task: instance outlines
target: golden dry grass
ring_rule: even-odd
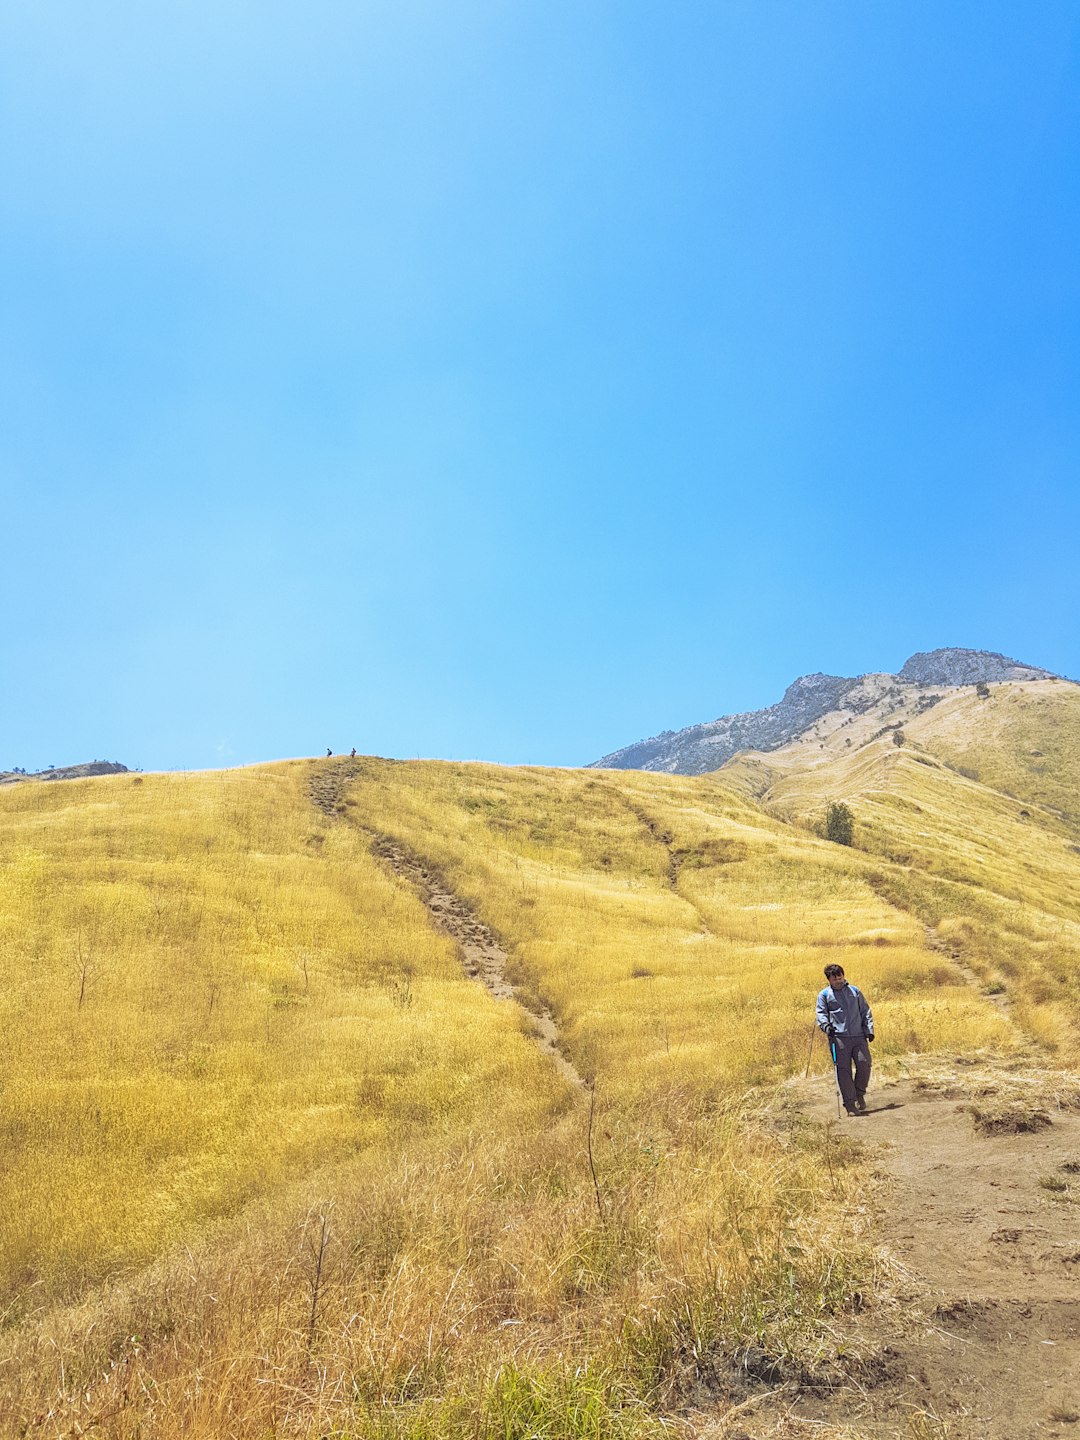
[[[723,780],[365,760],[353,769],[341,819],[328,820],[309,805],[310,762],[194,776],[121,777],[0,789],[0,917],[6,1047],[0,1108],[9,1159],[0,1200],[12,1220],[0,1242],[7,1321],[0,1344],[0,1425],[53,1436],[93,1426],[110,1435],[636,1436],[655,1433],[665,1412],[692,1384],[727,1385],[741,1344],[813,1369],[831,1364],[824,1321],[867,1276],[872,1253],[860,1240],[838,1268],[815,1240],[821,1209],[842,1210],[865,1235],[836,1143],[764,1116],[756,1090],[804,1067],[822,964],[838,959],[873,998],[883,1056],[974,1048],[1013,1054],[1015,1028],[927,938],[919,904],[889,885],[960,883],[829,844],[764,812]],[[528,1018],[471,983],[417,899],[368,849],[371,832],[389,833],[426,857],[503,937],[518,990],[550,1005],[576,1066],[596,1082],[595,1185],[587,1162],[588,1105],[528,1040]],[[985,892],[987,906],[1016,905],[1007,892]]]
[[[13,786],[0,791],[4,859],[0,930],[5,972],[0,1013],[5,1039],[0,1113],[7,1161],[0,1179],[0,1271],[5,1305],[29,1303],[40,1288],[57,1295],[187,1236],[193,1222],[227,1214],[318,1163],[377,1144],[390,1129],[435,1123],[476,1111],[479,1094],[499,1096],[507,1085],[552,1104],[560,1088],[521,1036],[512,1016],[494,1011],[463,977],[450,943],[432,930],[416,901],[386,876],[355,831],[324,825],[308,804],[301,768],[294,767],[191,776],[119,777],[65,784]]]
[[[353,814],[433,856],[456,886],[511,943],[522,981],[536,988],[562,1019],[571,1053],[607,1090],[631,1099],[670,1083],[713,1094],[789,1074],[806,1061],[814,999],[825,962],[838,961],[874,995],[884,1052],[1009,1043],[1008,1027],[941,955],[928,951],[923,926],[877,893],[862,857],[774,821],[714,780],[614,772],[511,771],[495,767],[367,761],[352,793]]]
[[[887,735],[847,752],[837,747],[824,757],[796,744],[775,755],[737,758],[721,774],[722,783],[760,796],[769,811],[816,829],[830,800],[844,800],[856,816],[855,842],[864,874],[881,896],[928,927],[943,953],[954,952],[977,974],[988,992],[1005,994],[1024,1033],[1062,1061],[1075,1065],[1080,1055],[1080,821],[1076,817],[1077,786],[1080,781],[1080,689],[1065,682],[991,686],[988,699],[968,688],[904,725],[907,744],[898,748]]]
[[[1062,680],[988,686],[985,698],[965,690],[920,718],[911,733],[930,751],[988,787],[1020,800],[1032,802],[1067,820],[1074,827],[1080,824],[1080,686]]]

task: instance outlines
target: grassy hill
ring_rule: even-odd
[[[1017,799],[1026,800],[1061,818],[1075,835],[1080,828],[1080,686],[1067,682],[1045,682],[986,686],[986,696],[963,691],[918,720],[913,736],[931,752],[973,780]]]
[[[1080,1057],[1080,791],[1080,687],[1064,682],[1045,681],[991,685],[985,697],[969,687],[946,694],[934,707],[869,735],[842,724],[765,756],[745,755],[732,760],[720,776],[739,793],[751,795],[770,813],[812,828],[820,827],[828,803],[843,800],[856,816],[855,844],[864,855],[885,863],[867,871],[880,894],[932,928],[932,938],[970,963],[988,989],[1007,994],[1026,1030],[1071,1064]]]
[[[647,1436],[695,1385],[737,1370],[748,1350],[824,1371],[833,1363],[828,1320],[873,1284],[865,1222],[848,1206],[853,1152],[827,1133],[778,1125],[764,1106],[774,1086],[806,1066],[822,964],[837,959],[872,995],[882,1060],[968,1049],[1021,1057],[1037,1044],[1069,1060],[1080,915],[1080,855],[1069,805],[1071,686],[1042,703],[1042,686],[997,686],[983,704],[1004,717],[965,746],[964,699],[944,701],[892,737],[740,760],[711,777],[379,761],[307,761],[190,776],[121,776],[0,790],[0,940],[4,959],[0,1211],[11,1218],[0,1236],[0,1427],[5,1433],[157,1435]],[[502,940],[520,1004],[497,1000],[467,975],[419,896],[375,851],[382,835],[420,855]],[[548,1007],[586,1090],[567,1082],[533,1042],[529,1005]],[[857,812],[857,850],[825,843],[811,828],[824,803],[840,796]],[[848,1214],[853,1237],[840,1262],[817,1241],[822,1208]],[[1033,773],[1014,754],[1020,736],[1050,767]],[[988,992],[1003,984],[1015,1001],[1010,1017]],[[958,771],[1009,781],[1014,796]]]

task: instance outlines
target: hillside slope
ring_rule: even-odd
[[[16,783],[29,780],[49,781],[67,779],[83,779],[97,776],[129,773],[128,768],[119,762],[101,761],[95,761],[61,767],[53,767],[28,774],[25,770],[0,771],[0,785]]]
[[[855,846],[864,853],[893,863],[877,882],[881,892],[931,926],[937,942],[970,962],[988,987],[1009,992],[1026,1024],[1046,1042],[1075,1058],[1080,991],[1080,687],[1066,682],[1042,681],[992,685],[985,697],[970,689],[948,693],[931,708],[875,734],[867,717],[823,724],[799,741],[767,755],[746,753],[732,760],[716,778],[760,802],[767,811],[816,829],[831,801],[844,801],[856,816]]]
[[[0,1014],[8,1040],[0,1060],[1,1208],[11,1219],[0,1237],[0,1433],[258,1437],[275,1434],[438,1440],[536,1434],[642,1440],[701,1393],[738,1399],[752,1375],[802,1375],[828,1387],[862,1373],[830,1337],[881,1283],[865,1220],[864,1171],[848,1141],[766,1106],[777,1082],[828,1067],[810,1016],[824,963],[837,959],[874,997],[880,1067],[922,1055],[980,1052],[1006,1066],[1073,1052],[1067,1024],[1075,1001],[1050,979],[1074,964],[1079,859],[1069,816],[1009,797],[955,771],[914,737],[898,748],[889,734],[847,746],[858,720],[785,756],[749,757],[710,777],[338,759],[187,776],[121,775],[0,791]],[[827,844],[807,826],[843,772],[862,849]],[[852,1238],[840,1257],[819,1243],[822,1211],[848,1217]],[[1039,682],[1004,713],[1028,734]],[[561,1069],[538,1031],[546,1016],[569,1066]]]

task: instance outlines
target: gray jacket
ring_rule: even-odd
[[[838,1036],[850,1038],[874,1037],[874,1024],[871,1010],[861,991],[850,982],[835,991],[830,984],[819,993],[816,1005],[816,1018],[818,1026],[825,1032],[831,1025]]]

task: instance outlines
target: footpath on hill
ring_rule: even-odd
[[[911,1062],[907,1074],[873,1085],[867,1116],[839,1118],[832,1072],[785,1087],[785,1102],[803,1122],[824,1127],[835,1152],[855,1150],[866,1179],[864,1202],[882,1258],[877,1284],[847,1316],[831,1319],[837,1363],[824,1367],[831,1383],[786,1377],[780,1364],[770,1380],[747,1375],[712,1413],[698,1410],[686,1425],[695,1440],[887,1440],[1042,1440],[1051,1436],[1080,1436],[1080,1080],[1045,1070],[1017,1070],[1002,1062],[922,1059]],[[428,862],[391,837],[369,830],[373,851],[420,897],[437,926],[457,942],[465,971],[504,1003],[522,1003],[508,976],[508,957],[497,937]],[[311,801],[331,820],[347,819],[346,792],[357,767],[340,759],[314,768],[310,784]],[[528,1029],[570,1081],[584,1083],[562,1051],[555,1017],[530,1009]],[[839,1207],[820,1216],[820,1244],[842,1250],[852,1221]],[[933,950],[948,950],[928,929],[927,944]]]
[[[792,1086],[793,1100],[805,1117],[858,1146],[884,1263],[881,1295],[837,1327],[837,1343],[853,1356],[851,1384],[822,1392],[793,1383],[777,1386],[704,1424],[699,1440],[758,1440],[800,1436],[903,1437],[912,1440],[1034,1440],[1080,1434],[1080,1126],[1075,1087],[1056,1104],[1045,1080],[1041,1093],[1021,1075],[1000,1076],[953,1062],[949,1069],[884,1082],[870,1092],[867,1116],[838,1120],[832,1074]],[[821,1244],[843,1246],[844,1217],[821,1215]]]
[[[516,990],[509,976],[509,957],[494,931],[480,920],[469,903],[454,892],[433,865],[394,838],[362,826],[370,838],[372,852],[415,892],[427,909],[435,926],[455,942],[465,974],[485,987],[496,1000],[518,1005],[527,1017],[525,1027],[536,1044],[568,1081],[582,1089],[586,1083],[564,1051],[560,1029],[549,1007],[534,998],[528,1001]],[[345,799],[349,781],[359,772],[356,763],[344,758],[318,765],[308,785],[313,804],[332,821],[348,818]]]

